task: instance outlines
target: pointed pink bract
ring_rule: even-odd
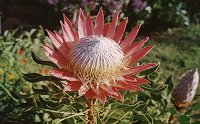
[[[66,42],[71,41],[71,39],[68,33],[67,32],[67,28],[65,28],[65,26],[61,20],[60,22],[61,26],[63,35]]]
[[[66,82],[64,85],[64,91],[77,91],[79,89],[82,84],[81,82]]]
[[[69,48],[67,44],[64,39],[64,38],[61,34],[56,31],[53,32],[57,35],[56,36],[59,40],[67,49],[68,51],[69,49]]]
[[[139,24],[135,26],[132,30],[125,38],[123,41],[121,41],[120,45],[123,50],[130,45],[137,35],[138,32],[141,26],[140,24]]]
[[[49,47],[50,46],[44,45],[43,46],[43,47],[45,51],[44,52],[45,54],[50,60],[61,68],[63,69],[67,69],[66,66],[67,62],[63,55],[61,55],[59,51],[56,51]]]
[[[145,41],[146,43],[149,38],[150,37],[148,37],[138,42],[133,43],[127,51],[126,53],[125,51],[125,57],[127,57],[131,56],[131,55],[136,53],[136,52],[140,50],[140,48],[144,45]]]
[[[148,64],[143,64],[139,66],[135,66],[130,68],[127,70],[122,74],[123,76],[130,75],[134,75],[146,70],[150,68],[151,68],[157,64],[153,63],[150,63]]]
[[[104,104],[106,100],[106,95],[104,91],[104,90],[99,87],[100,88],[97,88],[95,93],[96,93],[97,100],[98,98],[99,100],[100,101]]]
[[[118,15],[120,14],[116,13],[113,18],[110,24],[106,37],[113,39],[114,33],[115,35],[115,30],[117,23],[118,19]]]
[[[86,36],[85,23],[85,21],[82,9],[81,8],[79,12],[78,25],[78,31],[79,39],[80,39]]]
[[[63,15],[64,19],[64,26],[69,36],[71,41],[77,41],[78,40],[75,30],[74,30],[70,20],[66,17],[68,16]]]
[[[89,14],[88,14],[86,18],[86,22],[85,27],[86,25],[86,30],[87,36],[89,36],[93,35],[93,23],[91,18]]]
[[[66,58],[67,58],[67,54],[65,54],[69,51],[67,49],[69,48],[63,44],[53,33],[48,30],[46,30],[51,40],[54,45],[62,55]]]
[[[101,88],[108,93],[113,96],[117,96],[118,95],[114,90],[113,92],[112,86],[109,86],[105,84],[101,85]]]
[[[113,98],[117,100],[122,100],[122,97],[118,90],[116,88],[112,87],[112,93],[113,91],[115,94],[114,96],[113,93],[112,94],[109,92],[107,92],[108,95]]]
[[[116,86],[115,87],[120,90],[128,90],[141,91],[141,88],[140,87],[136,85],[131,85],[133,84],[121,81],[118,81]]]
[[[124,19],[117,28],[115,32],[115,34],[113,40],[117,42],[115,43],[118,43],[119,44],[124,34],[125,28],[126,28],[127,20],[128,19]]]
[[[136,77],[137,83],[137,85],[144,84],[146,84],[150,82],[148,80],[144,78],[140,78]]]
[[[77,78],[76,78],[74,74],[66,71],[67,70],[57,69],[53,69],[49,71],[49,74],[61,79],[64,79],[70,81],[81,81]]]
[[[93,99],[95,95],[96,95],[94,91],[90,88],[85,94],[84,94],[87,99]]]
[[[74,43],[74,41],[71,41],[71,39],[68,33],[67,32],[66,28],[65,27],[65,26],[62,21],[60,21],[63,34],[64,39],[67,44],[67,46],[70,48],[68,49],[72,48],[72,47]]]
[[[108,32],[110,25],[110,23],[107,23],[104,27],[103,32],[103,36],[106,36]]]
[[[82,84],[79,90],[78,91],[79,96],[80,95],[84,95],[90,88],[87,84]]]
[[[104,26],[103,28],[104,24],[104,17],[102,8],[101,8],[98,13],[97,17],[96,18],[94,29],[94,35],[100,35],[104,32],[103,31]]]
[[[154,47],[150,46],[148,46],[144,48],[139,51],[131,56],[131,60],[130,60],[129,64],[133,64],[135,62],[139,60],[149,52],[150,52],[150,50]]]

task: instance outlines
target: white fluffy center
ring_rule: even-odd
[[[111,39],[101,36],[89,36],[91,37],[86,37],[79,40],[79,41],[72,49],[70,55],[70,66],[73,70],[76,75],[80,77],[83,81],[88,82],[96,82],[98,83],[112,80],[112,79],[118,77],[123,68],[123,64],[124,54],[121,48],[116,42]]]

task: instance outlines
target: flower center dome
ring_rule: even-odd
[[[88,37],[85,37],[80,39],[78,43],[71,49],[70,56],[69,61],[70,59],[70,65],[69,63],[70,68],[72,68],[74,72],[79,78],[85,82],[92,82],[99,83],[112,80],[113,79],[119,76],[124,67],[123,65],[124,55],[124,54],[120,46],[113,40],[106,37],[100,36],[92,36]]]

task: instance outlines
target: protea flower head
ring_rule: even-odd
[[[180,81],[179,83],[173,91],[172,95],[173,99],[173,103],[174,103],[176,107],[180,108],[188,106],[192,100],[195,95],[196,90],[197,90],[199,79],[199,74],[197,69],[192,69],[194,70],[191,70],[187,73],[185,75]]]
[[[43,45],[45,52],[46,56],[54,63],[59,67],[49,71],[49,75],[50,74],[61,79],[64,79],[63,84],[66,91],[78,91],[79,95],[84,95],[88,99],[92,99],[96,97],[98,99],[103,103],[106,101],[106,95],[118,100],[122,99],[122,97],[118,90],[128,90],[139,91],[142,89],[137,85],[148,83],[148,80],[134,76],[140,72],[148,69],[154,66],[156,64],[143,64],[139,66],[130,66],[134,63],[140,59],[148,53],[152,48],[152,46],[148,46],[144,48],[141,48],[148,39],[148,37],[140,41],[132,43],[136,36],[140,27],[140,25],[135,26],[129,34],[123,39],[122,38],[126,27],[127,19],[124,19],[117,27],[118,17],[118,13],[115,14],[111,22],[104,25],[104,17],[102,9],[100,9],[96,18],[94,26],[92,20],[89,14],[85,17],[84,16],[82,10],[80,9],[78,21],[78,32],[74,29],[69,19],[64,15],[64,24],[61,20],[62,31],[62,35],[55,31],[54,33],[47,30],[49,36],[56,49],[53,49],[47,45]]]

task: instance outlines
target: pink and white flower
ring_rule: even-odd
[[[96,18],[94,26],[92,20],[89,14],[85,17],[81,9],[80,9],[78,21],[78,31],[75,30],[72,25],[70,20],[64,15],[64,22],[61,21],[62,33],[47,31],[50,38],[52,42],[55,47],[55,50],[47,45],[43,45],[46,55],[52,62],[56,64],[59,68],[50,69],[49,74],[64,80],[63,83],[65,91],[78,91],[79,95],[84,95],[88,99],[98,98],[104,104],[106,100],[106,95],[121,101],[122,97],[119,90],[127,90],[140,91],[141,89],[138,85],[148,83],[148,80],[140,77],[136,77],[135,75],[143,71],[153,67],[156,64],[144,64],[137,66],[133,66],[131,65],[139,60],[149,52],[152,48],[152,46],[147,46],[143,48],[142,47],[149,38],[148,37],[140,41],[132,43],[136,36],[141,25],[135,26],[132,30],[124,39],[122,38],[124,34],[127,22],[127,19],[124,19],[117,27],[118,17],[118,13],[115,14],[110,23],[104,24],[104,17],[102,9],[100,9]]]

